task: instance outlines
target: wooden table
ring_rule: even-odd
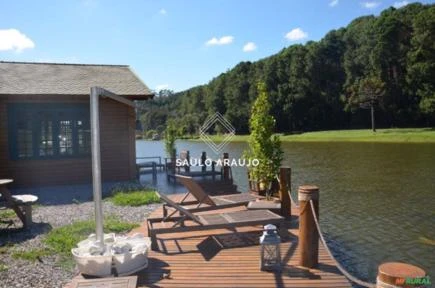
[[[5,185],[7,185],[13,182],[13,180],[11,179],[0,179],[0,186]]]
[[[11,179],[0,179],[0,193],[3,199],[6,202],[5,205],[8,208],[13,209],[16,214],[22,222],[24,227],[28,227],[32,222],[32,205],[36,203],[38,199],[38,197],[34,195],[12,195],[10,191],[9,191],[6,186],[14,181]]]

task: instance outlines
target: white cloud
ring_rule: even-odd
[[[156,86],[156,90],[157,92],[163,90],[168,89],[169,87],[169,85],[167,84],[161,84]]]
[[[255,43],[253,42],[250,42],[246,43],[243,47],[243,51],[246,52],[251,52],[257,49],[257,47]]]
[[[297,28],[293,29],[285,35],[285,38],[291,41],[297,41],[308,37],[308,34],[305,32],[300,28]]]
[[[222,36],[224,37],[218,38],[214,37],[207,41],[206,44],[207,46],[222,45],[227,45],[232,43],[234,39],[234,37],[232,36]]]
[[[371,1],[369,2],[362,2],[361,5],[365,8],[369,9],[373,9],[377,7],[382,3],[379,2]]]
[[[24,34],[19,31],[16,29],[0,29],[0,51],[6,51],[11,50],[19,53],[20,52],[25,49],[30,49],[35,47],[35,45],[33,41]]]
[[[405,1],[399,1],[394,3],[393,6],[398,9],[399,8],[400,8],[409,4],[409,1],[403,0]]]
[[[329,4],[330,7],[334,7],[334,6],[338,5],[339,1],[340,0],[332,0]]]
[[[167,11],[163,8],[161,9],[160,9],[159,13],[163,15],[166,15],[167,13]]]

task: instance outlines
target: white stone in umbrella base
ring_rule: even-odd
[[[112,276],[112,263],[115,270],[118,275],[128,275],[148,267],[148,261],[147,254],[151,244],[150,238],[146,237],[142,234],[135,234],[132,236],[116,236],[112,233],[104,235],[104,252],[100,248],[96,243],[96,239],[95,234],[91,234],[88,238],[78,243],[77,248],[72,248],[72,253],[78,267],[79,271],[83,274],[101,277]]]

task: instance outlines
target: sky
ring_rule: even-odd
[[[0,0],[0,61],[20,61],[97,64],[125,64],[130,66],[148,87],[156,91],[163,89],[181,91],[197,85],[206,84],[213,78],[233,67],[241,61],[254,61],[271,55],[293,44],[320,40],[328,31],[346,26],[356,17],[373,14],[378,15],[382,10],[392,6],[399,8],[411,2],[404,0],[276,0],[272,1],[240,0],[161,0],[157,1],[131,0],[82,0],[40,1]],[[435,3],[428,0],[421,3]]]

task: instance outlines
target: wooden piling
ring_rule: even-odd
[[[207,167],[206,167],[205,163],[206,165],[206,160],[207,158],[206,153],[204,150],[201,155],[201,168],[202,172],[205,172]]]
[[[289,192],[290,194],[291,180],[291,168],[289,167],[281,167],[280,169],[279,182],[279,194],[281,205],[281,215],[284,217],[291,217],[291,202]]]
[[[185,172],[190,172],[190,152],[188,149],[186,152],[185,161],[186,159],[188,164],[184,166],[185,170]]]
[[[300,210],[299,229],[299,238],[300,256],[299,265],[308,268],[316,268],[318,264],[319,235],[316,226],[310,203],[313,199],[314,209],[319,220],[319,189],[317,186],[309,185],[299,186],[298,193],[298,197]]]
[[[381,264],[378,268],[377,282],[376,286],[377,288],[398,287],[429,287],[430,283],[423,283],[430,280],[425,280],[426,273],[424,270],[416,266],[404,263],[396,262],[389,262]]]
[[[223,153],[223,180],[228,181],[230,178],[230,174],[229,169],[230,169],[229,165],[226,165],[225,162],[226,160],[224,159],[229,159],[229,153]]]

